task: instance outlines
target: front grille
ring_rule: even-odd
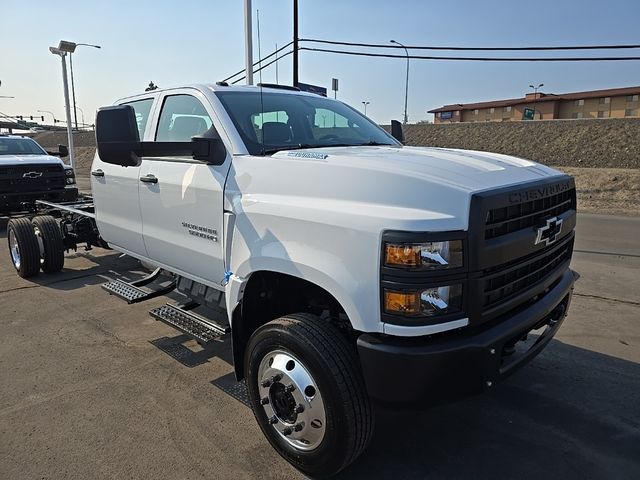
[[[573,236],[559,245],[554,245],[547,248],[540,253],[513,261],[485,271],[483,276],[484,294],[483,308],[488,309],[508,300],[527,290],[553,273],[558,267],[571,259],[574,240]]]
[[[571,209],[575,209],[575,192],[573,188],[547,197],[523,202],[518,204],[494,208],[488,211],[485,223],[485,239],[490,239],[502,236],[525,228],[532,227],[544,222],[548,218],[559,215]]]
[[[0,194],[13,194],[35,192],[45,192],[64,189],[66,184],[65,173],[62,165],[38,164],[30,164],[28,165],[15,165],[4,167],[0,167]],[[35,178],[25,177],[25,174],[29,175],[33,173]]]

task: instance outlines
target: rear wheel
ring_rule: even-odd
[[[277,452],[298,469],[311,476],[330,476],[340,471],[356,459],[366,448],[373,432],[373,415],[358,366],[359,362],[355,351],[337,329],[312,314],[293,314],[267,323],[253,334],[248,347],[245,376],[254,414],[264,434]]]
[[[26,278],[37,275],[40,269],[40,262],[41,258],[38,240],[34,232],[34,228],[31,222],[28,218],[14,218],[9,221],[7,226],[8,236],[8,244],[12,263],[20,277]]]
[[[49,215],[35,216],[32,221],[34,232],[42,246],[40,267],[44,273],[53,273],[58,272],[64,267],[64,244],[60,228],[55,218]]]

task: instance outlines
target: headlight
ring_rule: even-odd
[[[417,243],[387,243],[385,246],[385,266],[394,267],[405,267],[413,269],[423,269],[427,270],[459,268],[463,266],[463,259],[462,240],[454,240],[450,241]]]
[[[66,168],[65,170],[66,180],[66,184],[68,185],[72,185],[76,183],[74,170],[71,168]]]
[[[445,286],[422,288],[424,289],[409,291],[396,291],[388,289],[384,289],[384,308],[386,313],[393,314],[400,314],[410,316],[431,316],[442,315],[461,311],[462,307],[462,284],[455,284]]]

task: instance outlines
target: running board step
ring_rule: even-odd
[[[182,332],[198,341],[200,343],[207,343],[229,332],[231,328],[221,326],[213,323],[209,320],[195,313],[191,312],[172,304],[166,304],[149,311],[150,315],[156,319]]]
[[[119,279],[103,284],[102,288],[109,293],[127,301],[128,304],[138,303],[149,299],[164,295],[175,289],[176,285],[176,281],[174,280],[166,286],[150,291],[144,290],[138,287],[146,285],[154,281],[160,276],[162,269],[159,268],[150,274],[136,281],[130,282],[125,282]]]

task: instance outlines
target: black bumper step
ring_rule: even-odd
[[[166,286],[162,286],[153,290],[144,290],[139,287],[149,284],[159,278],[162,271],[159,267],[155,271],[139,280],[131,282],[125,282],[119,279],[103,284],[102,288],[110,294],[126,300],[128,304],[138,303],[149,299],[164,295],[175,289],[176,281],[174,280]]]
[[[168,325],[173,327],[196,340],[200,343],[207,343],[229,332],[231,328],[221,326],[213,323],[209,320],[195,313],[182,309],[179,306],[168,304],[149,310],[150,315],[160,321]]]

